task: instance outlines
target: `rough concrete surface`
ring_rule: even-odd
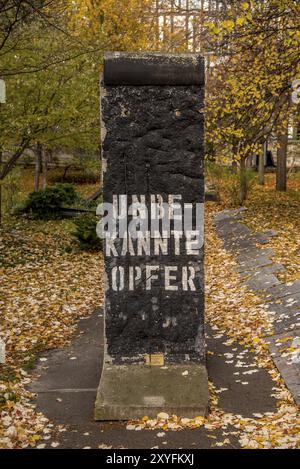
[[[155,419],[157,415],[162,409],[170,415],[183,415],[189,418],[197,416],[205,416],[209,400],[207,374],[206,367],[198,363],[191,363],[187,364],[173,364],[166,366],[131,365],[119,365],[105,364],[95,405],[95,420],[120,420],[141,419],[146,415]]]

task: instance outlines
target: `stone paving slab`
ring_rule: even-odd
[[[242,278],[247,278],[249,277],[254,278],[260,275],[261,274],[274,274],[279,272],[283,272],[285,269],[283,265],[279,263],[276,263],[268,265],[259,267],[260,268],[250,270],[242,271],[238,272]]]
[[[236,256],[236,258],[237,262],[242,263],[247,261],[250,259],[252,259],[263,256],[274,256],[275,254],[274,250],[271,248],[262,248],[256,247],[252,250],[247,250],[247,252],[244,252]]]
[[[283,332],[300,328],[300,309],[293,308],[289,308],[281,304],[273,303],[269,303],[267,306],[271,316],[274,318],[273,323],[273,329],[276,334],[284,333]]]
[[[236,257],[240,255],[245,256],[251,257],[252,253],[256,251],[256,252],[262,250],[263,252],[266,248],[265,247],[261,248],[259,244],[255,243],[253,243],[252,238],[248,241],[250,241],[248,245],[247,244],[241,249],[239,249],[235,251],[235,255]],[[265,254],[273,257],[274,255],[269,254],[271,255]]]
[[[257,243],[262,244],[268,244],[269,242],[269,236],[265,235],[267,234],[261,233],[256,233],[253,237],[256,241]]]
[[[289,295],[281,298],[277,301],[281,301],[279,302],[286,307],[289,307],[300,308],[300,293],[296,293],[296,294]]]
[[[280,284],[280,283],[276,276],[272,274],[261,273],[256,276],[246,280],[245,284],[251,289],[254,291],[263,291],[274,286]]]
[[[293,307],[287,307],[279,303],[271,302],[272,303],[267,303],[267,308],[270,312],[274,312],[277,316],[285,315],[288,317],[289,317],[300,312],[300,311],[299,307],[298,309]]]
[[[244,212],[248,209],[244,207],[241,207],[241,208],[230,210],[225,210],[215,215],[215,222],[219,222],[225,219],[232,218],[234,217],[236,219]]]
[[[223,245],[224,243],[224,248],[235,253],[238,252],[240,252],[246,248],[251,246],[253,249],[256,245],[256,242],[253,240],[248,239],[244,239],[244,240],[235,241],[233,240],[229,240],[231,241],[224,240]]]
[[[257,244],[266,244],[269,242],[269,238],[266,236],[255,234],[257,235],[250,235],[246,237],[236,238],[228,238],[224,239],[224,244],[225,248],[232,250],[241,252],[242,251],[246,251],[247,253],[247,250],[255,248]]]
[[[226,221],[226,223],[224,222],[220,224],[219,225],[219,233],[224,237],[228,234],[230,233],[231,237],[231,238],[235,238],[244,237],[251,235],[251,230],[247,227],[244,225],[240,223],[234,223]]]
[[[269,237],[274,237],[278,235],[278,232],[275,230],[269,230],[263,233],[265,234],[265,235]]]
[[[299,293],[300,293],[300,280],[296,280],[292,285],[283,284],[276,286],[270,290],[269,290],[267,296],[266,294],[266,298],[267,300],[278,299],[289,295],[293,295]]]
[[[300,312],[297,313],[297,312],[290,316],[279,317],[274,321],[273,326],[274,331],[276,334],[280,334],[286,332],[295,330],[300,328]]]
[[[256,258],[247,260],[243,262],[239,262],[238,267],[234,269],[238,272],[248,271],[253,269],[257,269],[258,267],[262,267],[273,264],[272,263],[272,261],[266,256],[257,256]]]

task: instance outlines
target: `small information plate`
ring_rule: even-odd
[[[153,366],[164,366],[164,354],[160,353],[162,354],[149,354],[145,356],[145,359],[146,365]]]

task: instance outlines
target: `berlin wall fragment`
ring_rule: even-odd
[[[106,284],[105,301],[105,358],[95,408],[95,418],[99,420],[124,420],[156,415],[160,411],[187,417],[205,414],[208,400],[207,374],[205,364],[203,235],[204,179],[203,171],[204,141],[204,61],[201,56],[193,54],[172,55],[155,53],[128,54],[112,53],[105,56],[101,91],[103,206],[98,209],[103,219],[98,234],[103,237]]]

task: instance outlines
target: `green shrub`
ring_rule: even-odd
[[[244,184],[244,196],[246,198],[252,187],[256,177],[256,175],[254,171],[250,169],[245,169],[241,172],[240,168],[234,169],[234,168],[219,164],[212,161],[206,160],[205,165],[205,169],[208,182],[212,185],[217,195],[219,202],[223,196],[229,201],[232,206],[237,206],[243,203],[245,199],[241,201],[241,185]]]
[[[76,238],[81,248],[89,250],[102,250],[102,240],[98,236],[96,232],[96,228],[98,220],[95,214],[84,214],[74,218],[73,222],[75,226],[75,230],[73,234]]]
[[[71,184],[57,184],[30,194],[25,202],[24,206],[20,210],[21,212],[30,213],[36,218],[45,220],[50,219],[59,218],[60,214],[60,208],[74,203],[79,200],[79,197],[75,190],[74,186]]]
[[[62,205],[63,204],[70,205],[74,203],[79,200],[79,197],[77,193],[73,184],[69,183],[56,183],[53,187],[57,192],[61,194]],[[51,187],[48,188],[51,189]]]
[[[241,170],[239,169],[237,173],[228,173],[228,182],[226,186],[227,192],[229,196],[231,203],[235,206],[242,205],[246,199],[251,189],[256,178],[255,172],[250,169]],[[241,188],[243,183],[243,189]],[[243,192],[243,198],[241,193]]]
[[[0,183],[2,190],[2,201],[3,213],[6,214],[13,212],[14,206],[21,202],[21,192],[20,188],[21,184],[21,171],[19,167],[15,167]]]

